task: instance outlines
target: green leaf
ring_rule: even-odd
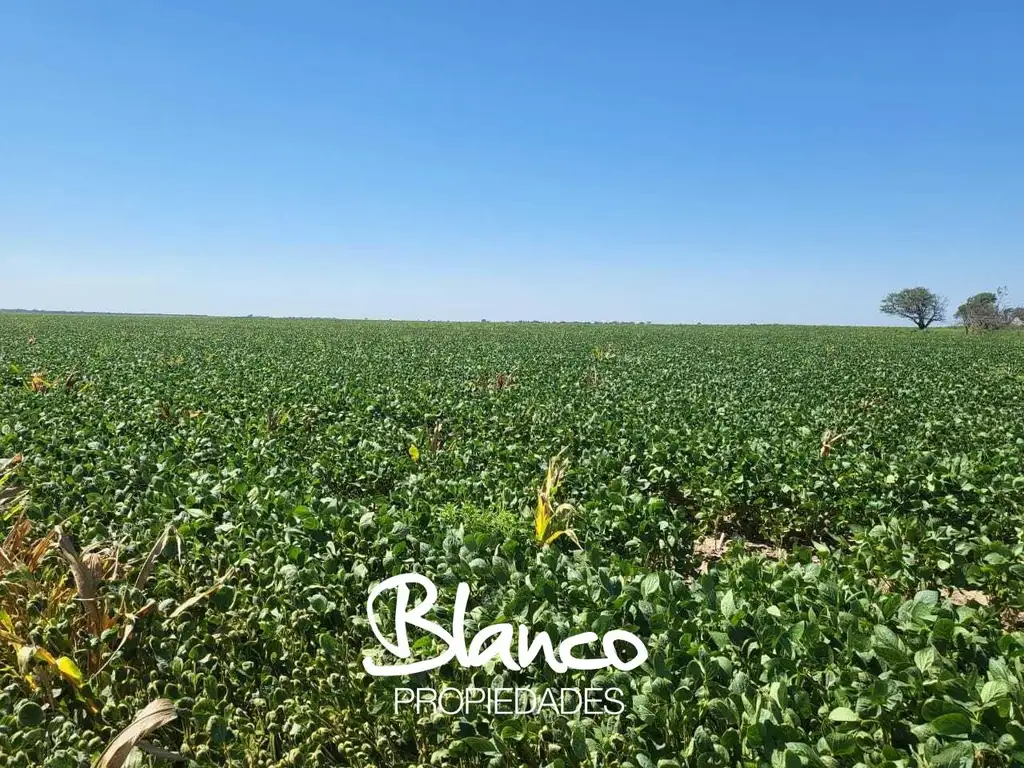
[[[990,660],[988,672],[990,679],[1000,681],[1006,684],[1009,690],[1013,691],[1017,690],[1018,682],[1016,678],[1010,671],[1005,661],[1001,657]]]
[[[211,744],[218,745],[225,743],[230,739],[230,729],[227,721],[223,716],[215,715],[207,723],[206,729],[210,736]]]
[[[935,639],[948,640],[952,640],[956,629],[956,624],[952,619],[944,618],[939,618],[934,623],[932,627],[932,634]]]
[[[308,601],[311,608],[318,613],[326,613],[329,607],[329,600],[323,595],[318,593],[311,596]]]
[[[359,527],[360,533],[365,534],[371,531],[376,526],[375,515],[374,511],[367,511],[360,517],[358,525]]]
[[[654,712],[648,696],[641,694],[632,696],[632,709],[635,714],[643,720],[648,720],[654,717]]]
[[[734,594],[732,590],[730,590],[721,598],[720,607],[720,611],[725,618],[730,619],[734,615],[736,611]]]
[[[732,645],[728,634],[718,631],[710,631],[709,635],[718,648],[722,650],[728,649]]]
[[[936,755],[931,760],[931,765],[937,768],[971,768],[974,763],[975,747],[969,742],[963,742],[951,745]]]
[[[935,728],[929,723],[923,723],[912,726],[910,730],[919,741],[924,741],[935,736]]]
[[[1009,694],[1009,687],[1004,681],[993,680],[985,683],[981,692],[981,698],[983,703],[987,704],[999,698],[1001,698]]]
[[[847,707],[836,707],[830,712],[828,716],[831,721],[838,722],[856,722],[860,719],[856,712]]]
[[[931,645],[917,651],[914,656],[914,662],[916,667],[923,673],[928,671],[934,664],[936,655],[935,650]]]
[[[795,643],[800,642],[804,635],[806,628],[806,622],[800,621],[791,625],[787,633],[791,641]]]
[[[473,752],[481,754],[497,754],[497,749],[491,739],[479,736],[466,736],[461,739],[462,743],[471,749]]]
[[[648,598],[655,594],[659,589],[660,583],[658,574],[654,573],[650,573],[644,577],[641,583],[641,593],[644,597]]]
[[[41,725],[45,719],[44,709],[37,703],[30,700],[26,700],[21,702],[17,709],[18,722],[20,726],[27,728]]]
[[[959,712],[943,714],[930,722],[937,734],[947,736],[954,736],[969,735],[972,727],[970,719],[965,715]]]
[[[961,705],[954,702],[933,698],[925,702],[921,711],[924,718],[930,722],[945,714],[955,713],[967,716],[967,710]]]

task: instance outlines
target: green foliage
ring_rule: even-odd
[[[438,510],[438,516],[443,523],[453,527],[463,526],[467,532],[480,532],[497,534],[504,537],[522,537],[525,525],[524,517],[504,507],[493,508],[481,507],[469,502],[459,504],[447,503]]]
[[[39,691],[26,684],[12,646],[0,645],[0,755],[7,766],[86,766],[151,700],[168,699],[178,715],[153,738],[199,765],[575,766],[1009,766],[1024,763],[1024,638],[1016,622],[1024,606],[1024,411],[1024,346],[1019,336],[859,329],[503,325],[1,315],[0,325],[0,457],[23,456],[9,480],[38,537],[59,524],[84,553],[115,546],[123,571],[97,587],[117,626],[87,644],[74,631],[83,614],[56,547],[39,562],[39,580],[59,573],[55,602],[27,600],[15,629],[36,646],[74,662],[84,675],[81,697],[62,677]],[[408,680],[367,676],[360,658],[377,646],[365,619],[365,600],[373,583],[412,570],[431,575],[449,607],[459,580],[473,586],[466,634],[499,620],[521,623],[557,637],[621,627],[643,638],[651,658],[632,673],[554,672],[539,664],[517,673],[448,667],[418,676],[414,685],[611,686],[626,692],[623,715],[594,717],[392,714],[392,690]],[[533,511],[551,459],[564,448],[572,466],[558,482],[558,503],[572,504],[578,547],[563,539],[536,547]],[[712,534],[786,549],[782,558],[735,543],[703,570],[693,543]],[[167,548],[146,567],[158,541]]]
[[[891,293],[883,298],[880,307],[882,313],[900,317],[910,320],[921,330],[928,328],[932,323],[945,320],[947,301],[943,298],[938,296],[926,288],[922,287],[914,287]]]
[[[1004,286],[995,292],[984,292],[973,295],[959,306],[954,316],[956,320],[968,330],[994,330],[1020,326],[1024,321],[1024,307],[1013,307],[1006,305],[1007,291]]]

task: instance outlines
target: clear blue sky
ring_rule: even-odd
[[[229,2],[225,0],[27,0],[0,3],[0,306],[54,309],[456,319],[545,319],[882,324],[878,301],[886,290],[924,283],[952,300],[1006,283],[1018,304],[1024,296],[1024,2],[858,2],[495,2],[484,0],[429,2]]]

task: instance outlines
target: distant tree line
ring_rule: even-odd
[[[953,316],[954,320],[967,331],[976,330],[996,330],[1024,326],[1024,307],[1009,306],[1007,302],[1008,293],[1004,286],[993,292],[983,292],[973,295],[960,304]],[[946,321],[947,300],[926,288],[918,286],[890,293],[883,298],[879,310],[885,314],[901,317],[912,322],[921,330],[925,330],[934,323]]]

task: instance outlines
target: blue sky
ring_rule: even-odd
[[[921,283],[957,301],[1003,283],[1024,304],[1024,2],[1003,2],[550,2],[292,2],[41,0],[0,5],[0,306],[57,309],[433,319],[635,320],[661,322],[888,323],[876,308],[885,291]]]

